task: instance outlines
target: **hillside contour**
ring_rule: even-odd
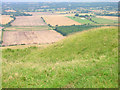
[[[16,88],[20,87],[25,88],[25,87],[30,88],[61,88],[59,87],[68,88],[117,88],[118,86],[118,33],[118,28],[116,27],[106,27],[102,28],[101,28],[78,33],[71,35],[64,39],[59,42],[56,43],[45,48],[32,47],[24,49],[17,49],[13,50],[11,49],[7,49],[3,50],[3,68],[2,66],[3,74],[2,83],[3,87],[7,88],[7,87],[11,88],[16,87]]]

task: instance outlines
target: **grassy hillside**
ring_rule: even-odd
[[[23,49],[18,49],[14,50],[10,49],[3,50],[3,81],[2,86],[8,88],[19,87],[26,88],[24,87],[35,88],[56,88],[61,87],[68,88],[66,87],[73,88],[114,88],[118,86],[118,54],[117,56],[118,48],[118,28],[116,27],[112,27],[108,28],[102,28],[85,32],[83,32],[68,36],[68,37],[61,41],[45,48],[38,48],[34,47]]]

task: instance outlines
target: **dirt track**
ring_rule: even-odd
[[[60,34],[55,31],[51,30],[47,30],[45,31],[4,31],[3,36],[3,41],[2,45],[4,46],[15,45],[19,45],[23,44],[27,45],[32,44],[47,44],[57,42],[59,40],[63,39],[64,37]]]

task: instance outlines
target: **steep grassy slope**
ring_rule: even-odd
[[[47,88],[53,88],[63,87],[68,88],[66,87],[72,88],[76,87],[77,88],[114,88],[118,86],[118,53],[117,55],[118,49],[118,31],[117,27],[111,27],[109,28],[102,28],[79,33],[72,35],[68,36],[68,37],[60,42],[56,43],[45,48],[39,48],[33,47],[25,49],[21,49],[13,50],[9,49],[3,50],[3,84],[2,82],[3,87],[8,87],[10,88],[17,87],[38,88],[36,87]]]

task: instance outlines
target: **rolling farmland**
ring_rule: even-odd
[[[3,41],[2,45],[4,46],[15,45],[21,45],[36,44],[46,44],[53,43],[59,40],[64,39],[62,38],[64,37],[55,31],[51,30],[47,30],[45,31],[4,31],[3,34]]]
[[[13,26],[39,26],[46,25],[46,24],[42,19],[40,16],[17,16],[15,21],[12,23],[10,24]]]
[[[57,15],[53,15],[55,16],[45,16],[43,17],[47,24],[49,24],[53,26],[59,25],[57,26],[63,26],[76,25],[81,25],[81,23],[79,23],[73,20],[63,16]]]
[[[1,21],[0,24],[4,24],[2,25],[7,24],[12,20],[14,19],[9,16],[11,15],[1,15],[0,18]]]

